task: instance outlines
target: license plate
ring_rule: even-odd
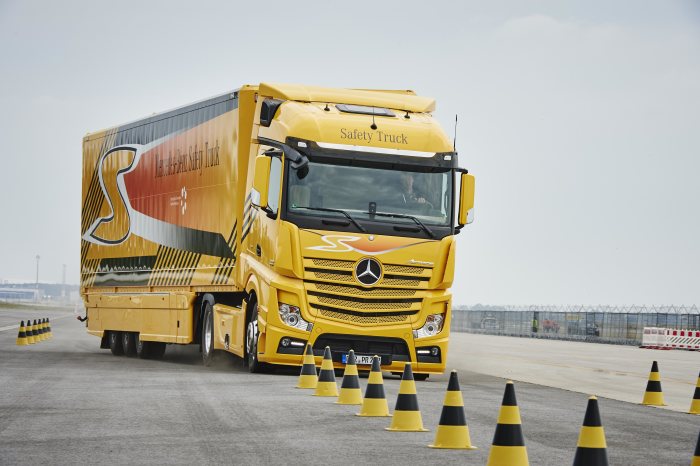
[[[357,365],[370,365],[372,364],[373,356],[365,355],[355,355]],[[343,354],[342,357],[342,363],[347,363],[347,354]],[[379,361],[381,365],[381,357],[379,357]]]

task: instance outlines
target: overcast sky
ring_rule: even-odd
[[[458,144],[461,164],[477,176],[476,220],[459,235],[454,303],[623,304],[700,304],[700,2],[638,1],[378,2],[145,2],[141,1],[39,2],[0,0],[0,204],[0,280],[34,280],[36,254],[41,255],[40,280],[61,282],[62,264],[66,264],[69,283],[78,283],[82,136],[87,132],[122,123],[248,84],[270,81],[341,87],[409,88],[437,99],[436,115],[451,135],[454,115],[459,113]]]

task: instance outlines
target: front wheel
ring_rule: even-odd
[[[207,301],[204,302],[204,313],[201,338],[202,352],[202,358],[204,366],[208,366],[213,362],[215,353],[214,346],[214,336],[213,313],[213,306]]]
[[[262,372],[264,368],[264,364],[259,361],[258,356],[258,343],[259,339],[258,314],[257,302],[253,302],[252,308],[246,330],[246,344],[245,342],[247,359],[246,359],[249,370],[252,373],[258,373]]]

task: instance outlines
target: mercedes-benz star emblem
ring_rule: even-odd
[[[366,258],[359,261],[356,267],[355,274],[358,281],[365,286],[371,286],[378,282],[382,274],[381,266],[377,260],[370,258]]]

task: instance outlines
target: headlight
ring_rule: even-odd
[[[300,309],[296,306],[290,305],[282,302],[279,306],[279,312],[280,318],[283,323],[291,327],[306,331],[310,331],[311,324],[304,320],[301,316]]]
[[[442,329],[444,321],[444,314],[434,314],[428,316],[424,325],[424,326],[417,330],[413,330],[414,338],[421,338],[434,336],[438,334]]]

